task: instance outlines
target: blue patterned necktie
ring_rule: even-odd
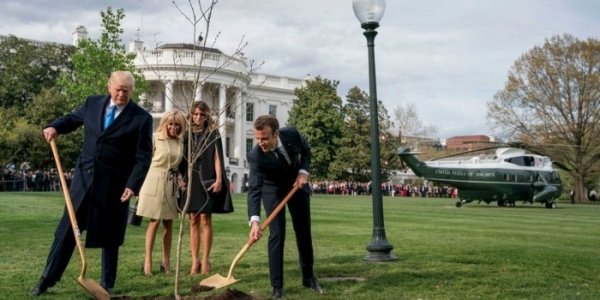
[[[104,124],[103,122],[104,127],[102,128],[106,129],[113,121],[115,117],[116,109],[117,108],[116,105],[112,105],[109,109],[104,118]]]

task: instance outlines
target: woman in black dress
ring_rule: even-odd
[[[190,201],[186,211],[190,218],[190,248],[192,256],[192,262],[190,274],[196,274],[200,271],[204,274],[209,274],[211,266],[209,258],[213,240],[212,213],[228,213],[234,211],[229,190],[229,184],[225,175],[224,160],[221,138],[218,131],[218,127],[211,117],[210,107],[204,101],[195,101],[192,106],[190,113],[191,123],[191,135],[186,135],[184,141],[184,161],[180,165],[182,174],[188,174],[188,162],[192,162],[192,179],[189,190],[191,192]],[[202,236],[202,260],[199,260],[200,236]],[[191,136],[191,156],[188,152],[188,144]],[[199,233],[202,226],[202,235]],[[187,183],[187,175],[184,179]]]

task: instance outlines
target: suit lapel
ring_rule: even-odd
[[[93,119],[94,117],[93,123],[95,128],[97,128],[97,130],[101,135],[103,132],[103,123],[105,111],[109,101],[110,101],[110,96],[106,96],[101,100],[103,101],[97,101],[95,107],[93,108],[96,113],[95,113]]]
[[[291,161],[291,165],[295,167],[296,153],[294,147],[290,139],[286,134],[281,134],[280,132],[280,139]]]

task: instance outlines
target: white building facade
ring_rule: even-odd
[[[304,86],[304,79],[256,73],[251,72],[246,58],[241,55],[229,56],[217,49],[200,47],[190,44],[166,44],[153,50],[143,49],[142,42],[133,40],[128,50],[136,53],[135,65],[143,73],[148,87],[139,102],[153,115],[156,127],[163,113],[176,109],[187,112],[193,101],[202,100],[210,106],[213,117],[217,120],[223,144],[225,166],[235,192],[240,192],[247,179],[248,171],[246,155],[255,144],[252,126],[254,119],[261,115],[269,114],[278,118],[281,126],[286,126],[288,119],[288,114],[295,98],[294,89]]]

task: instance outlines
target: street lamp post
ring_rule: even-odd
[[[369,65],[370,118],[371,152],[371,170],[372,178],[371,182],[373,213],[373,228],[372,239],[367,248],[368,253],[364,259],[367,261],[388,261],[397,259],[391,253],[393,246],[387,241],[385,231],[383,217],[383,207],[381,189],[380,153],[379,140],[378,109],[376,87],[375,65],[374,50],[374,40],[377,33],[375,29],[379,27],[379,22],[385,9],[385,0],[353,0],[353,8],[356,16],[365,30],[364,34],[367,40]]]

